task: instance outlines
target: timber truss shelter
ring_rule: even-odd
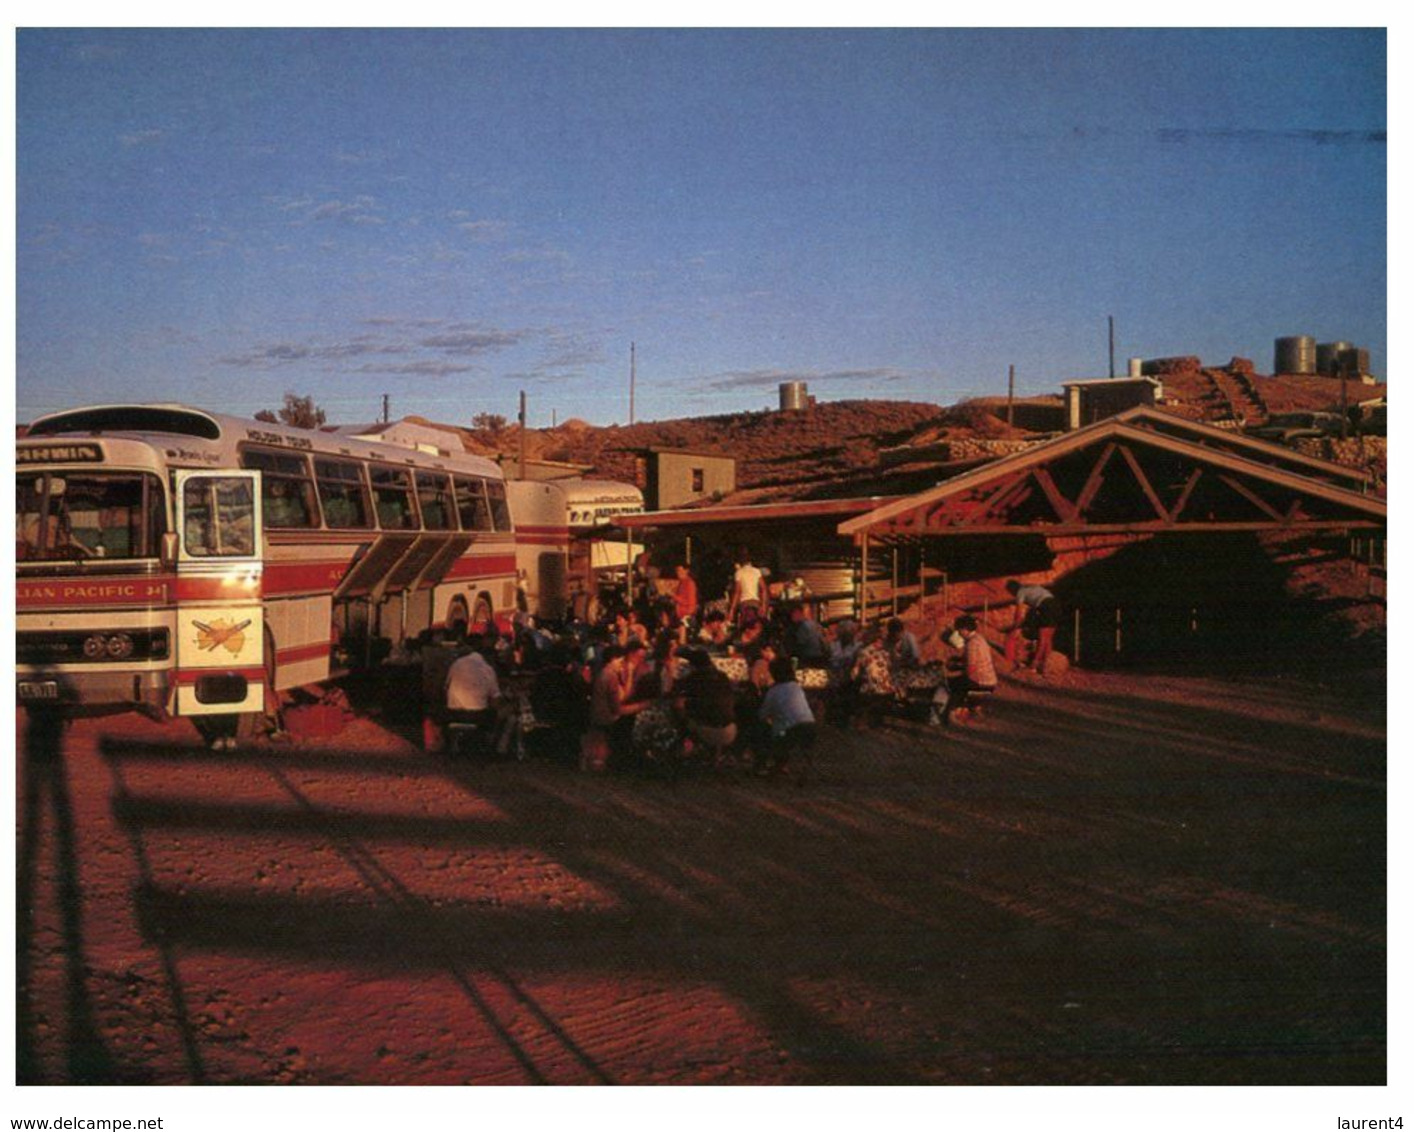
[[[1264,531],[1382,533],[1387,523],[1387,502],[1365,493],[1369,486],[1366,473],[1143,406],[977,468],[921,493],[892,501],[840,523],[838,532],[866,548],[871,537],[886,541],[973,535],[1041,535],[1048,538],[1115,534],[1138,535]]]

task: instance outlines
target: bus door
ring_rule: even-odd
[[[262,526],[260,473],[256,471],[187,471],[176,472],[176,519],[179,542],[176,571],[176,714],[191,715],[262,712],[266,678],[261,578],[262,570]]]

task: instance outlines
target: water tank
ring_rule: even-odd
[[[1369,349],[1352,346],[1348,346],[1339,353],[1334,372],[1336,376],[1348,378],[1359,378],[1370,372]]]
[[[1131,378],[1138,378],[1143,376],[1143,359],[1138,357],[1131,357],[1128,361],[1128,376]]]
[[[1353,348],[1353,344],[1345,340],[1318,344],[1316,348],[1317,366],[1317,373],[1326,376],[1336,376],[1340,370],[1342,355]]]
[[[1274,374],[1314,375],[1317,371],[1316,364],[1316,343],[1314,338],[1304,335],[1279,338],[1275,340],[1275,351]]]
[[[781,382],[779,386],[780,411],[802,410],[808,407],[810,401],[806,382],[800,381]]]

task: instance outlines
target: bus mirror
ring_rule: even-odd
[[[179,545],[177,532],[164,532],[161,538],[160,553],[160,561],[163,568],[168,569],[174,568],[177,562]]]

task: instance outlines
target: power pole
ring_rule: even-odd
[[[1009,427],[1014,425],[1014,387],[1015,369],[1014,365],[1009,365],[1008,389],[1007,412],[1007,423]]]
[[[527,423],[526,394],[522,389],[519,396],[520,453],[519,458],[518,478],[522,480],[526,479]]]
[[[629,407],[628,424],[633,425],[635,418],[635,407],[636,363],[636,343],[631,341],[631,363],[629,397]]]
[[[1109,342],[1109,378],[1112,379],[1116,376],[1115,371],[1115,348],[1114,325],[1114,316],[1108,316]]]
[[[382,423],[388,423],[389,419],[389,395],[386,393],[382,395]]]

